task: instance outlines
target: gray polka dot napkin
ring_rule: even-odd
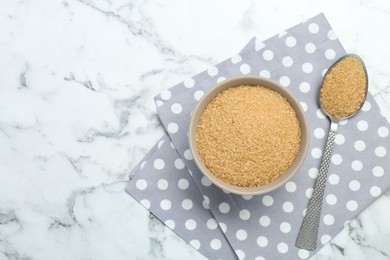
[[[319,86],[326,70],[337,58],[345,54],[344,50],[324,16],[321,14],[263,42],[254,39],[237,55],[160,94],[156,99],[159,115],[168,135],[163,137],[161,147],[155,146],[153,155],[148,158],[128,186],[128,192],[187,241],[210,259],[306,259],[313,253],[295,247],[295,241],[313,188],[330,123],[321,111],[316,101]],[[304,163],[295,177],[283,187],[268,194],[253,197],[230,194],[213,185],[208,179],[201,174],[192,159],[188,144],[187,132],[192,110],[205,91],[224,79],[243,74],[264,76],[279,82],[291,91],[300,101],[307,115],[311,135],[309,151]],[[390,140],[388,123],[380,114],[379,108],[370,94],[362,109],[355,117],[341,122],[335,142],[321,218],[317,248],[326,243],[342,228],[345,223],[363,209],[390,186],[389,159]]]

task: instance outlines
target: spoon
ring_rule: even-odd
[[[368,89],[368,81],[367,72],[364,63],[360,57],[354,54],[348,54],[337,60],[328,70],[323,79],[319,93],[319,102],[322,110],[329,118],[331,122],[330,128],[324,152],[321,160],[319,172],[315,182],[314,189],[296,241],[296,246],[300,248],[312,251],[316,249],[321,210],[328,170],[332,153],[333,146],[337,131],[338,124],[341,120],[349,118],[355,115],[362,107],[366,98]]]

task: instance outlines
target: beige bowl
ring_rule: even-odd
[[[212,181],[217,186],[225,190],[236,194],[245,195],[257,195],[266,193],[274,190],[286,183],[293,177],[300,167],[304,160],[308,149],[309,139],[309,131],[306,116],[300,104],[292,94],[284,87],[277,83],[266,78],[253,76],[241,76],[225,80],[209,90],[201,99],[193,112],[189,128],[189,144],[194,160],[200,171]],[[229,88],[238,86],[240,85],[261,85],[277,92],[287,99],[295,111],[301,128],[301,135],[300,148],[298,154],[291,165],[285,173],[270,183],[261,186],[253,187],[242,187],[233,185],[225,182],[213,175],[202,161],[198,152],[196,142],[196,133],[198,124],[201,116],[204,110],[211,100],[221,92]]]

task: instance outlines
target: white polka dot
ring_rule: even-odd
[[[169,228],[173,230],[173,228],[174,230],[176,225],[175,222],[173,220],[169,219],[170,220],[166,220],[164,223],[165,225],[169,227]]]
[[[201,179],[201,182],[203,186],[207,187],[211,185],[212,184],[209,178],[205,176],[204,175]]]
[[[188,180],[184,179],[180,179],[178,182],[178,185],[179,189],[184,190],[185,190],[189,187],[189,183]]]
[[[331,40],[336,40],[337,38],[333,30],[329,30],[327,34],[327,37]]]
[[[331,174],[328,179],[329,179],[329,183],[333,185],[337,185],[339,183],[340,179],[338,175],[336,174]]]
[[[334,222],[334,217],[332,215],[328,214],[323,217],[323,222],[327,225],[332,225]]]
[[[315,138],[320,139],[324,138],[325,134],[325,133],[324,129],[320,128],[316,128],[314,131],[314,134]]]
[[[370,102],[366,100],[363,105],[361,109],[361,110],[366,112],[370,110],[371,108],[371,103]]]
[[[227,232],[227,227],[225,223],[220,222],[219,225],[222,231],[225,233]]]
[[[241,220],[248,220],[250,217],[251,216],[250,211],[246,210],[248,209],[244,209],[239,212],[239,216]]]
[[[222,242],[218,239],[212,239],[210,242],[210,247],[214,250],[219,250],[221,248],[222,244]]]
[[[377,177],[382,177],[384,174],[384,169],[380,166],[375,166],[372,171],[373,175]]]
[[[354,200],[349,200],[346,204],[346,208],[350,211],[356,211],[358,207],[358,203]]]
[[[331,239],[331,237],[329,235],[325,234],[321,236],[321,240],[320,238],[322,244],[324,245],[328,243]]]
[[[365,150],[366,146],[365,142],[361,140],[357,140],[354,144],[354,146],[355,150],[360,151],[361,151]]]
[[[376,156],[380,157],[384,157],[386,155],[387,151],[383,146],[379,146],[375,148],[375,152]]]
[[[332,49],[328,49],[325,51],[325,55],[326,59],[331,60],[335,59],[336,55],[335,51]]]
[[[259,218],[259,222],[261,226],[266,227],[270,225],[271,221],[271,219],[267,216],[262,216]]]
[[[363,163],[359,160],[355,160],[351,163],[351,167],[354,171],[358,171],[362,170],[363,166]]]
[[[193,207],[193,203],[192,200],[188,199],[184,199],[182,202],[182,206],[185,210],[189,210]]]
[[[208,196],[203,195],[204,201],[203,199],[202,204],[205,209],[209,209],[210,200]]]
[[[156,103],[157,107],[161,107],[163,105],[165,105],[163,104],[165,103],[160,100],[156,100]]]
[[[348,119],[344,119],[340,121],[339,124],[342,125],[347,125],[348,121],[349,123]]]
[[[204,95],[204,91],[200,90],[196,90],[198,91],[195,91],[194,96],[195,100],[199,101],[203,96]]]
[[[182,107],[179,103],[175,103],[171,105],[171,111],[175,114],[180,114],[182,111]]]
[[[147,182],[143,179],[140,179],[136,181],[136,188],[139,190],[145,190],[147,186]]]
[[[262,199],[263,204],[266,206],[270,206],[272,205],[274,201],[272,197],[269,195],[265,195]]]
[[[311,87],[309,83],[305,82],[301,82],[303,83],[300,83],[299,88],[302,93],[307,93],[309,92]]]
[[[165,210],[169,210],[170,209],[172,205],[171,201],[167,199],[163,199],[160,203],[160,205],[161,209]]]
[[[280,76],[279,82],[281,85],[286,87],[290,85],[290,78],[286,76],[282,76],[281,78]]]
[[[274,57],[274,53],[270,50],[266,50],[263,52],[263,56],[264,60],[269,61],[273,59]]]
[[[195,84],[195,83],[194,79],[190,78],[188,78],[183,82],[185,87],[188,88],[192,88]]]
[[[217,79],[217,83],[219,83],[227,79],[225,78],[227,77],[220,77]]]
[[[176,123],[169,123],[167,127],[168,132],[173,134],[178,132],[179,128],[178,124]]]
[[[306,197],[310,199],[312,197],[313,189],[314,188],[309,187],[311,188],[306,189],[305,196],[306,194]]]
[[[306,207],[302,212],[303,217],[305,217],[307,211]]]
[[[319,29],[319,26],[315,23],[310,23],[308,27],[309,32],[314,34],[318,33]]]
[[[316,51],[316,47],[314,43],[310,42],[309,42],[305,45],[305,49],[308,54],[311,54],[315,52]]]
[[[245,230],[241,229],[237,231],[236,234],[236,238],[241,241],[245,240],[247,237],[247,232]]]
[[[258,51],[265,47],[264,41],[263,43],[260,39],[256,38],[255,43],[255,50]]]
[[[187,160],[193,160],[193,157],[191,152],[188,148],[184,153],[184,158]]]
[[[240,70],[242,74],[249,74],[251,70],[250,64],[249,66],[247,63],[245,63],[240,66]]]
[[[185,221],[185,225],[186,229],[191,231],[195,229],[197,225],[196,221],[193,219],[189,219]]]
[[[228,203],[224,202],[222,202],[221,204],[220,202],[219,209],[220,212],[225,214],[229,212],[230,210],[230,205]]]
[[[284,58],[283,56],[282,63],[285,67],[291,67],[293,64],[293,59],[289,56],[285,56]]]
[[[242,195],[242,198],[245,200],[250,200],[254,197],[251,195]]]
[[[297,41],[296,41],[295,37],[291,36],[288,36],[285,41],[285,42],[288,47],[292,47],[296,46]]]
[[[266,247],[268,244],[268,239],[264,236],[260,236],[257,238],[257,242],[258,246],[262,247]]]
[[[298,252],[298,256],[302,259],[307,259],[310,255],[308,250],[303,249],[299,249]]]
[[[261,256],[258,256],[254,259],[257,260],[267,260],[265,258]]]
[[[285,233],[289,233],[291,230],[291,226],[288,222],[284,222],[280,224],[280,228],[281,232]]]
[[[353,180],[349,182],[349,188],[353,191],[358,191],[360,188],[361,187],[360,182],[356,180]]]
[[[304,63],[302,66],[302,68],[303,72],[307,73],[311,73],[313,70],[313,66],[312,64],[307,62],[308,63]]]
[[[170,99],[172,94],[171,93],[169,90],[163,90],[160,95],[163,100],[168,100]]]
[[[306,103],[301,101],[300,104],[305,112],[307,111],[308,107]]]
[[[389,129],[387,127],[383,126],[382,126],[378,128],[378,134],[380,137],[384,137],[383,138],[388,136],[389,134]]]
[[[259,76],[267,78],[270,78],[270,71],[266,70],[262,70],[261,72],[260,70]]]
[[[285,212],[288,213],[292,212],[294,208],[294,206],[292,202],[286,201],[288,202],[284,202],[282,207]]]
[[[180,158],[179,158],[175,160],[174,164],[176,169],[180,170],[184,168],[185,166],[183,160]]]
[[[313,179],[317,178],[318,174],[318,169],[316,168],[312,168],[310,169],[309,169],[308,173],[311,178]]]
[[[337,145],[341,145],[344,144],[345,140],[345,139],[344,135],[343,135],[339,133],[337,133],[335,138],[335,142]]]
[[[149,209],[151,205],[150,201],[147,199],[143,199],[140,201],[141,205],[142,205],[147,209]]]
[[[291,192],[289,193],[294,192],[295,192],[297,188],[296,184],[294,183],[296,182],[290,181],[286,183],[285,186],[286,191]]]
[[[218,73],[218,68],[214,66],[213,66],[211,67],[207,70],[207,73],[212,77],[216,76]]]
[[[316,116],[321,119],[325,119],[326,117],[324,113],[321,109],[318,109],[316,112]]]
[[[280,253],[284,254],[288,252],[288,248],[289,249],[287,244],[283,242],[282,242],[277,245],[277,249]]]
[[[337,202],[337,197],[333,194],[328,194],[326,197],[326,201],[328,205],[335,205]]]
[[[198,250],[199,249],[201,245],[199,241],[199,240],[194,239],[189,242],[191,246]]]
[[[240,55],[236,55],[231,58],[231,62],[234,64],[236,64],[242,61],[242,57]]]
[[[334,154],[333,156],[332,154],[331,161],[334,165],[340,165],[342,162],[342,156],[339,154]]]
[[[235,250],[235,252],[239,260],[241,260],[245,259],[245,255],[244,251],[240,250]]]
[[[370,194],[374,197],[378,197],[381,193],[381,188],[377,186],[372,186],[370,189]]]
[[[322,77],[324,77],[328,70],[329,69],[324,69],[321,73]]]
[[[218,226],[218,225],[215,219],[213,218],[212,218],[208,220],[207,223],[207,227],[211,230],[213,230],[217,228]]]
[[[361,131],[366,131],[368,128],[368,123],[364,120],[360,120],[357,124],[357,128]]]
[[[162,140],[158,142],[158,148],[162,148],[161,147],[164,143],[166,141]]]
[[[316,147],[312,149],[311,152],[311,156],[316,159],[320,158],[322,155],[322,150],[319,148]]]
[[[169,185],[167,180],[165,179],[160,179],[157,183],[157,185],[158,189],[162,190],[166,190],[168,188],[168,184]]]
[[[154,168],[158,170],[160,170],[164,168],[165,167],[165,163],[164,160],[160,159],[156,159],[154,162]]]
[[[147,162],[148,161],[143,161],[140,166],[140,169],[143,169],[145,165]]]

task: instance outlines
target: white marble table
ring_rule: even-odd
[[[370,90],[379,104],[384,115],[390,120],[390,35],[390,6],[387,0],[355,1],[246,1],[221,1],[63,0],[23,1],[1,1],[0,6],[0,260],[7,259],[205,259],[201,255],[153,217],[124,191],[130,171],[162,134],[153,100],[154,95],[192,75],[236,53],[253,36],[264,39],[321,12],[325,14],[347,51],[358,53],[366,62],[370,78]],[[343,231],[312,258],[317,259],[390,259],[390,192],[386,193],[346,226]]]

